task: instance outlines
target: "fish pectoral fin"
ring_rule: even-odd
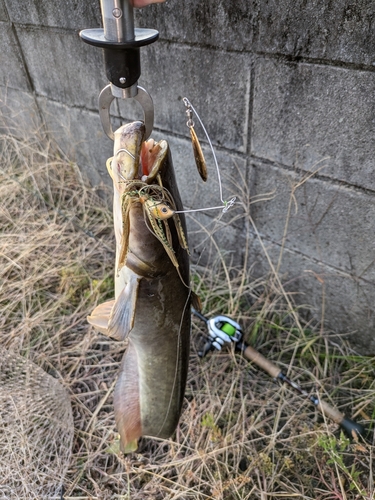
[[[134,273],[116,300],[110,314],[108,325],[108,335],[120,340],[125,340],[132,329],[134,325],[135,311],[138,293],[139,283],[141,278]]]
[[[108,324],[110,316],[111,311],[115,303],[115,300],[111,300],[103,303],[97,306],[93,311],[90,316],[87,317],[87,321],[97,330],[101,333],[106,334],[104,335],[109,335],[108,330]]]

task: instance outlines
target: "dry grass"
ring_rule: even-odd
[[[125,346],[96,333],[86,322],[86,316],[95,306],[113,294],[114,241],[110,211],[107,204],[82,178],[76,165],[69,162],[41,137],[30,140],[18,140],[3,134],[0,144],[1,156],[0,212],[1,222],[1,338],[0,346],[26,356],[62,383],[71,396],[75,431],[71,461],[64,482],[66,500],[79,499],[254,499],[267,500],[275,498],[323,500],[374,499],[374,447],[364,443],[351,443],[340,435],[336,425],[324,420],[309,403],[288,388],[277,385],[265,374],[230,350],[211,354],[201,361],[197,355],[203,330],[199,320],[195,321],[184,410],[175,437],[169,441],[143,439],[138,453],[124,457],[119,453],[112,406],[112,394],[119,362]],[[196,266],[193,279],[204,304],[204,312],[229,314],[243,325],[248,341],[306,388],[313,388],[326,399],[371,427],[374,416],[374,359],[354,355],[347,345],[336,346],[318,328],[303,322],[291,297],[284,293],[281,278],[272,274],[264,280],[251,281],[246,269],[229,269],[219,254],[209,269]],[[250,221],[244,192],[245,217]],[[33,478],[26,477],[31,492]],[[6,490],[0,479],[0,494]]]

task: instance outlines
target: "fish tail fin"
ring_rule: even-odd
[[[124,355],[119,376],[114,393],[114,410],[117,429],[120,435],[120,448],[123,453],[129,453],[135,451],[138,445],[138,439],[142,436],[142,431],[140,407],[139,380],[137,352],[131,340]]]

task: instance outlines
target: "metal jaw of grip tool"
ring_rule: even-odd
[[[359,436],[364,437],[366,433],[365,429],[362,425],[347,417],[336,408],[314,396],[311,395],[291,380],[273,363],[249,345],[242,341],[243,333],[240,325],[230,318],[226,316],[217,316],[209,319],[193,308],[191,312],[205,322],[208,328],[208,337],[202,351],[198,353],[200,357],[204,357],[208,352],[215,349],[220,350],[225,343],[234,343],[237,350],[241,352],[244,357],[255,364],[266,372],[274,379],[287,384],[296,390],[303,396],[309,399],[323,415],[338,424],[350,438],[357,440]]]
[[[141,71],[140,66],[140,47],[153,43],[159,38],[158,30],[134,28],[133,8],[130,0],[100,0],[104,28],[86,29],[80,32],[81,39],[88,44],[104,49],[104,58],[107,77],[110,82],[101,92],[99,98],[99,112],[103,128],[107,136],[113,140],[114,136],[110,120],[110,108],[112,101],[116,98],[126,99],[133,98],[141,104],[143,110],[146,133],[145,140],[149,137],[153,129],[154,115],[154,108],[152,98],[144,88],[137,86]]]

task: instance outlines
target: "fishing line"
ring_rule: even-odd
[[[180,320],[178,336],[179,336],[179,340],[177,344],[177,357],[181,348],[181,340],[180,335],[182,328],[183,321],[184,321],[187,309],[190,305],[190,300],[193,292],[191,287],[187,287],[189,288],[189,292],[185,302],[184,306]],[[164,427],[172,405],[172,400],[176,385],[177,381],[177,362],[176,365],[174,376],[173,387],[172,385],[171,395],[169,399],[168,406],[165,417],[157,434],[160,434]],[[190,311],[187,313],[190,314]]]

